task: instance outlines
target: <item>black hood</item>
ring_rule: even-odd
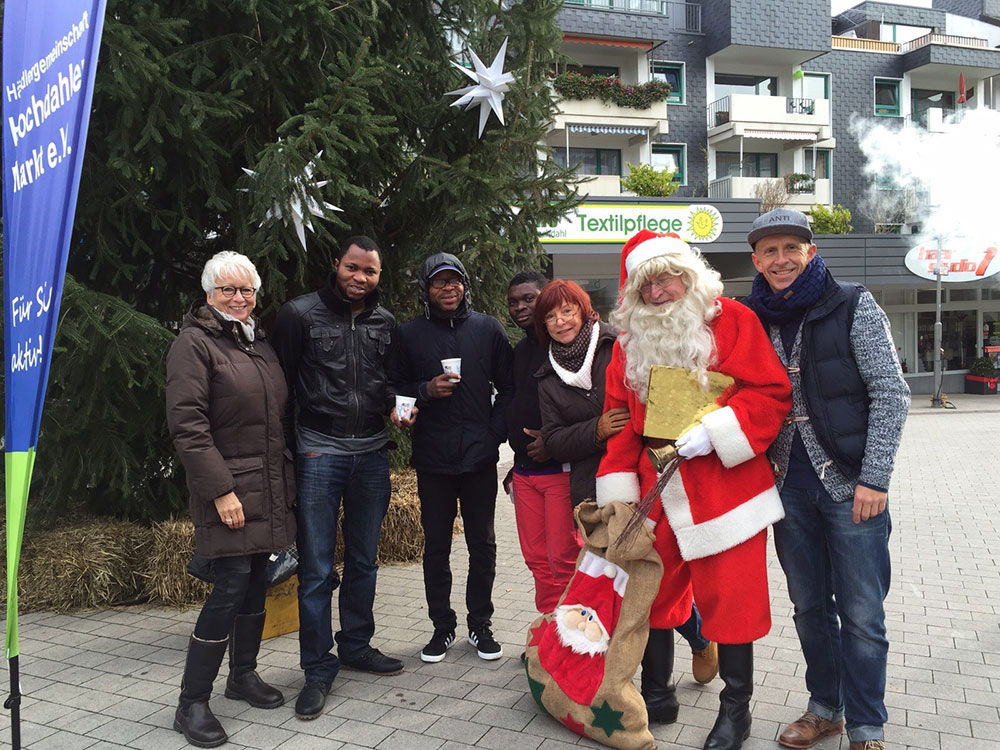
[[[424,308],[425,317],[431,318],[431,308],[428,293],[428,282],[435,272],[445,266],[452,266],[461,274],[465,293],[453,318],[466,317],[472,309],[471,280],[469,275],[461,261],[455,256],[449,253],[436,253],[425,260],[422,266],[418,280],[420,291],[420,299]]]

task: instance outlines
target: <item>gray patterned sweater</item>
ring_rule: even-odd
[[[851,327],[850,342],[856,363],[870,400],[866,447],[860,477],[845,477],[823,449],[809,421],[792,422],[784,426],[767,454],[777,470],[776,483],[780,491],[787,471],[793,438],[796,430],[800,433],[812,466],[824,487],[836,502],[853,500],[855,487],[858,483],[875,488],[888,488],[896,454],[910,401],[910,391],[904,379],[892,339],[887,317],[868,290],[862,288]],[[782,363],[791,370],[798,370],[802,331],[800,326],[790,357],[786,355],[779,326],[772,324],[769,331],[772,343]],[[793,393],[793,405],[790,417],[807,415],[800,374],[793,371],[789,373]]]

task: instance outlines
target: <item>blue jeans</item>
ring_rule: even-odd
[[[299,454],[296,460],[299,575],[300,663],[307,679],[331,683],[339,671],[339,659],[332,654],[331,598],[334,587],[334,565],[338,516],[343,500],[344,568],[338,600],[340,629],[336,636],[340,658],[351,662],[364,654],[374,633],[373,609],[377,574],[376,554],[382,522],[388,508],[390,493],[388,450],[382,450],[360,455]]]
[[[845,717],[850,741],[881,739],[887,716],[884,700],[888,646],[883,605],[891,582],[888,540],[892,529],[889,511],[857,524],[852,521],[853,502],[835,502],[825,490],[809,490],[784,487],[781,493],[786,518],[773,526],[777,555],[786,577],[790,599],[794,606],[794,621],[806,663],[806,685],[810,695],[808,710],[823,718],[835,721]]]
[[[692,608],[690,617],[686,622],[673,629],[686,640],[693,651],[702,651],[708,647],[709,641],[702,635],[701,630],[702,620],[700,615],[694,602],[692,602]]]

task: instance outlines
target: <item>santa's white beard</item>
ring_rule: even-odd
[[[603,626],[598,622],[601,632],[601,636],[597,641],[587,637],[585,632],[578,627],[572,627],[565,622],[565,617],[567,613],[587,608],[577,605],[561,605],[554,611],[553,615],[556,626],[556,631],[562,644],[577,654],[594,656],[605,653],[608,649],[610,639]]]
[[[681,299],[658,306],[646,304],[639,300],[629,305],[625,304],[615,312],[613,320],[624,332],[620,339],[625,358],[625,372],[628,384],[643,404],[647,400],[650,369],[654,365],[684,368],[696,374],[704,389],[708,384],[706,372],[712,361],[715,353],[714,338],[706,318],[707,311],[694,294],[685,294]]]

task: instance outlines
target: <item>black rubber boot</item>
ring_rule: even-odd
[[[751,717],[749,706],[753,691],[753,643],[735,644],[720,644],[718,645],[719,659],[719,673],[725,684],[720,696],[720,704],[719,715],[704,745],[704,750],[738,750],[750,735]]]
[[[175,730],[182,733],[191,745],[208,748],[219,746],[228,740],[227,734],[211,710],[208,704],[214,681],[226,651],[228,639],[217,641],[207,641],[199,639],[192,635],[190,639],[178,707],[176,711],[173,726]]]
[[[677,720],[679,707],[676,695],[676,689],[671,679],[674,656],[674,635],[672,629],[651,629],[642,661],[641,684],[641,693],[644,699],[650,723],[672,724]]]
[[[224,695],[228,698],[245,701],[257,708],[269,709],[281,706],[285,700],[283,694],[277,689],[263,682],[255,670],[257,665],[256,660],[261,641],[265,618],[265,611],[257,614],[247,615],[237,615],[233,627],[229,645],[230,670]]]

